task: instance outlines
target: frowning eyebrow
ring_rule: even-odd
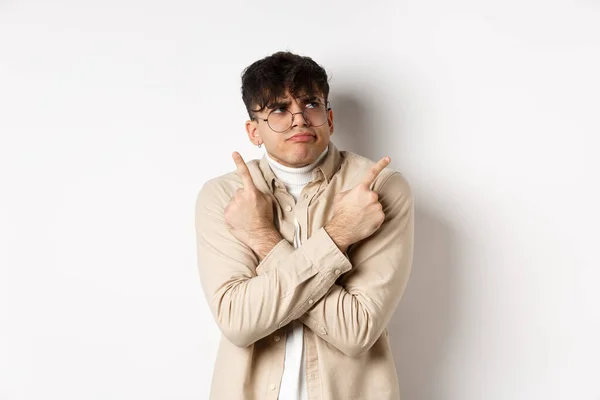
[[[292,101],[288,100],[276,100],[276,101],[266,106],[270,109],[284,108],[288,108]],[[317,102],[321,101],[319,97],[317,96],[304,96],[297,98],[297,99],[300,104],[306,104],[312,102]]]

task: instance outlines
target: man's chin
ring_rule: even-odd
[[[307,165],[311,164],[315,159],[314,157],[306,156],[289,156],[281,159],[285,164],[283,165],[286,165],[292,168],[300,168]]]

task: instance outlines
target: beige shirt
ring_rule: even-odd
[[[378,194],[386,217],[381,227],[371,236],[350,246],[345,254],[340,251],[323,227],[332,218],[334,194],[355,187],[375,163],[352,152],[340,151],[330,142],[328,154],[313,171],[313,181],[305,186],[297,204],[271,170],[265,157],[247,162],[255,186],[275,199],[274,224],[284,238],[260,262],[252,250],[231,234],[224,220],[224,209],[243,182],[235,171],[207,181],[199,192],[196,201],[196,229],[198,265],[202,287],[214,318],[222,333],[213,375],[210,400],[277,400],[284,366],[286,332],[293,320],[303,322],[308,400],[396,400],[400,398],[398,383],[387,327],[408,282],[412,263],[414,236],[414,201],[411,187],[403,175],[388,168],[384,169],[371,187]],[[300,248],[293,247],[295,217],[300,226]]]

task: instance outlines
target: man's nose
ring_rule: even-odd
[[[289,110],[292,114],[293,121],[292,122],[292,127],[299,126],[307,126],[311,124],[307,121],[303,114],[304,109],[300,101],[293,100],[290,106]]]
[[[306,120],[304,116],[303,111],[297,111],[300,110],[299,108],[295,111],[291,111],[293,120],[292,123],[292,127],[299,126],[307,126],[311,124]]]

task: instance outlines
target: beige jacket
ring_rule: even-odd
[[[242,183],[237,173],[232,172],[207,181],[199,192],[196,201],[197,258],[202,287],[215,320],[222,333],[212,380],[210,400],[277,400],[284,365],[286,330],[290,322],[297,319],[303,323],[307,386],[309,400],[396,400],[400,398],[398,383],[387,327],[407,284],[412,265],[414,234],[414,203],[411,188],[403,174],[385,168],[371,187],[378,193],[386,217],[381,227],[373,235],[349,247],[345,254],[340,251],[323,227],[332,218],[334,194],[356,186],[374,162],[351,152],[339,151],[331,141],[328,153],[320,165],[313,170],[313,181],[305,186],[297,204],[271,170],[265,157],[246,162],[257,189],[272,196],[276,207],[274,221],[283,238],[260,263],[254,252],[231,234],[224,220],[224,209]],[[294,215],[300,224],[301,247],[293,249]]]

